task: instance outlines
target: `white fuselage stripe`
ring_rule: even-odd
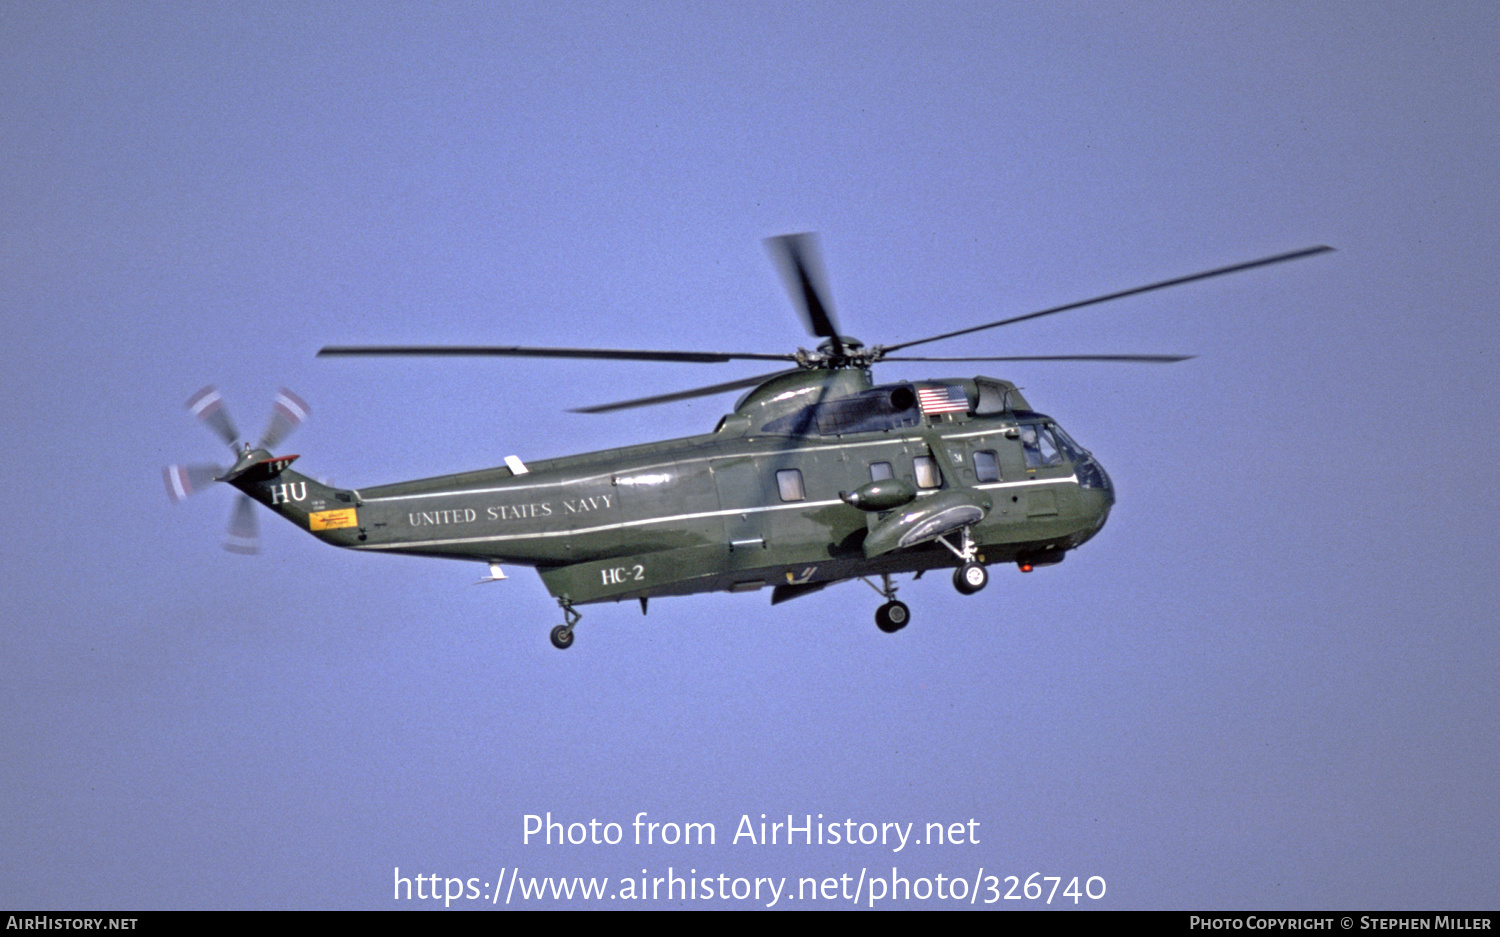
[[[735,515],[831,506],[844,503],[839,499],[819,501],[801,501],[784,504],[669,515],[603,524],[591,527],[540,531],[525,533],[412,541],[383,544],[354,544],[352,548],[363,550],[389,550],[428,546],[445,546],[480,543],[493,543],[586,535],[611,530],[665,523]],[[1077,483],[1076,475],[1063,478],[1030,480],[981,484],[972,487],[988,490],[1058,484]],[[938,489],[919,492],[919,496],[935,494]],[[474,492],[460,492],[455,494],[466,494]]]
[[[660,468],[734,459],[755,459],[802,453],[811,453],[881,446],[901,446],[911,441],[925,445],[919,437],[913,437],[850,443],[839,443],[732,455],[728,454],[701,456],[642,464],[631,464],[629,468],[564,479],[529,481],[523,484],[506,485],[498,487],[476,488],[363,498],[363,503],[371,503],[477,494],[523,491],[585,484],[622,475],[636,474]],[[1015,427],[1007,426],[975,432],[942,436],[944,440],[1003,433]]]

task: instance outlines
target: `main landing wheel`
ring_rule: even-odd
[[[978,563],[972,562],[966,562],[956,570],[953,579],[956,590],[965,595],[971,595],[981,590],[987,585],[989,577],[986,568]]]
[[[553,646],[561,650],[565,650],[572,646],[574,639],[574,634],[572,628],[566,625],[558,625],[551,630],[550,635],[550,639]]]
[[[899,601],[891,600],[877,609],[875,616],[876,623],[880,630],[888,634],[897,632],[907,625],[910,619],[909,607]]]

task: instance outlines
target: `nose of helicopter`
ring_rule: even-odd
[[[1076,465],[1076,475],[1078,479],[1080,500],[1086,515],[1094,519],[1093,526],[1084,539],[1090,538],[1101,530],[1108,518],[1109,512],[1116,500],[1115,491],[1112,481],[1100,463],[1090,455],[1084,460]]]

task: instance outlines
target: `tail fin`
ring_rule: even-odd
[[[252,450],[244,453],[232,468],[221,478],[279,515],[328,542],[346,546],[360,539],[356,497],[353,492],[328,486],[288,468],[299,456],[274,456],[264,450]]]

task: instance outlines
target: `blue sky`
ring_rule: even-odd
[[[392,907],[393,871],[493,882],[502,875],[628,876],[853,877],[1102,876],[1106,908],[1415,910],[1496,907],[1497,892],[1495,470],[1496,77],[1500,19],[1486,5],[470,4],[176,5],[84,3],[0,9],[0,298],[5,314],[4,621],[0,636],[0,907],[79,909]],[[369,485],[707,431],[733,396],[587,418],[567,408],[740,378],[758,366],[512,361],[332,361],[313,358],[324,343],[472,343],[786,351],[807,343],[760,239],[818,230],[841,328],[869,343],[903,341],[1180,274],[1325,242],[1337,253],[925,347],[930,354],[1196,353],[1182,365],[881,365],[880,380],[989,373],[1015,381],[1110,469],[1121,499],[1103,533],[1055,569],[997,569],[986,591],[965,599],[940,575],[902,586],[914,623],[895,637],[874,629],[875,594],[855,582],[772,609],[763,593],[590,607],[567,654],[546,642],[559,611],[529,570],[477,587],[481,566],[340,553],[265,515],[259,557],[223,553],[228,492],[167,504],[159,468],[223,453],[181,407],[196,389],[217,383],[247,434],[258,430],[279,385],[297,390],[314,414],[284,448],[339,485]],[[978,842],[918,849],[731,843],[742,816],[911,824],[977,821]],[[714,847],[525,844],[525,815],[716,824]],[[758,907],[735,899],[636,906]]]

